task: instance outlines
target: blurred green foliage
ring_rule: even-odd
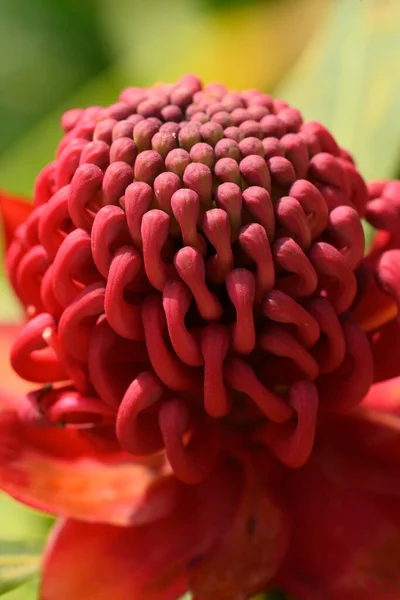
[[[71,92],[110,64],[107,47],[104,43],[96,17],[96,4],[95,0],[11,0],[3,0],[0,4],[0,53],[2,57],[0,64],[0,112],[1,118],[0,153],[6,151],[9,145],[22,134],[50,109],[63,101]]]
[[[67,108],[113,102],[122,87],[175,78],[192,69],[207,81],[218,77],[229,86],[242,88],[257,87],[279,94],[302,110],[305,117],[320,120],[332,130],[342,145],[353,151],[366,178],[391,177],[400,173],[400,0],[168,0],[56,0],[1,0],[0,8],[0,188],[30,196],[36,174],[52,158],[61,133],[59,122],[61,113]],[[8,555],[10,581],[19,574],[21,556],[28,556],[26,576],[36,559],[26,554],[26,543],[42,545],[52,521],[1,495],[0,500],[0,590],[2,583],[2,555]],[[0,277],[0,319],[5,320],[15,315],[15,304],[6,289],[5,278]],[[18,589],[5,594],[6,600],[30,600],[37,597],[37,579],[32,579]],[[9,553],[10,541],[21,546],[20,559]],[[284,600],[280,592],[275,592],[268,599]]]
[[[37,584],[40,565],[40,558],[45,539],[53,521],[47,517],[40,515],[36,512],[21,505],[4,494],[0,498],[0,596],[4,596],[5,600],[29,600],[37,597]]]
[[[39,577],[37,576],[31,579],[22,585],[7,593],[3,598],[3,600],[37,600],[39,591]]]
[[[276,2],[280,0],[200,0],[201,5],[208,9],[215,10],[225,10],[230,8],[234,5],[241,5],[246,4],[247,7],[251,4],[260,3],[264,2],[265,3]]]
[[[319,120],[333,132],[342,145],[352,151],[364,176],[369,179],[394,177],[397,172],[400,156],[400,2],[396,0],[341,0],[333,6],[331,16],[325,22],[304,54],[296,64],[288,77],[284,78],[278,89],[279,94],[288,101],[302,110],[306,119]]]

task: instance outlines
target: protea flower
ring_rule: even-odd
[[[21,500],[71,518],[57,528],[46,552],[42,600],[74,597],[173,600],[190,587],[198,599],[243,600],[277,582],[301,600],[395,599],[400,585],[398,484],[397,479],[399,434],[397,380],[372,385],[398,375],[397,324],[400,183],[373,183],[369,192],[352,159],[321,124],[303,121],[300,112],[258,91],[229,92],[220,84],[205,87],[191,74],[173,85],[125,89],[115,105],[70,111],[61,119],[65,132],[54,161],[43,170],[36,181],[33,210],[11,236],[19,211],[27,212],[25,205],[8,204],[5,219],[11,241],[7,255],[8,274],[29,318],[12,345],[11,364],[19,376],[41,386],[3,414],[3,487]],[[381,231],[368,258],[364,258],[363,216]],[[383,401],[381,389],[396,390],[393,402]]]

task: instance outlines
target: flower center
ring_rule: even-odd
[[[299,111],[256,90],[232,94],[219,85],[204,87],[191,75],[174,85],[123,91],[119,102],[109,107],[70,111],[62,118],[66,134],[59,147],[56,160],[43,170],[36,183],[34,212],[18,230],[7,257],[11,280],[30,317],[12,351],[12,365],[22,377],[40,383],[64,382],[67,387],[41,395],[37,405],[49,420],[84,423],[114,422],[121,445],[132,454],[145,455],[165,449],[173,470],[183,481],[197,482],[206,476],[222,451],[234,443],[265,444],[290,467],[303,464],[312,448],[317,410],[342,410],[359,402],[371,383],[371,354],[365,337],[349,313],[357,292],[357,268],[363,256],[364,238],[360,220],[367,200],[366,187],[350,158],[319,123],[303,123]]]

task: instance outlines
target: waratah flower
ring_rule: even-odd
[[[43,600],[74,597],[173,600],[190,585],[198,599],[243,600],[268,587],[273,577],[301,600],[396,598],[400,577],[390,577],[383,592],[385,573],[379,562],[386,549],[392,572],[400,576],[398,487],[395,475],[399,457],[394,450],[399,434],[397,386],[386,416],[381,416],[383,388],[372,383],[398,376],[399,325],[396,319],[399,296],[400,184],[381,182],[367,187],[350,156],[320,123],[304,122],[299,111],[258,91],[228,92],[222,85],[203,86],[195,76],[185,76],[175,85],[125,89],[115,105],[68,111],[61,120],[65,133],[54,161],[43,170],[35,183],[34,207],[27,217],[25,204],[6,204],[7,268],[13,286],[29,318],[13,343],[10,362],[20,377],[40,385],[4,417],[3,488],[24,501],[78,520],[61,524],[50,543],[44,565]],[[364,258],[363,216],[380,230],[368,258]],[[60,480],[60,462],[68,465],[70,479],[54,494],[54,482]],[[85,460],[95,464],[93,477],[88,468],[89,493],[83,492]],[[51,465],[55,454],[59,470],[49,472],[38,465]],[[371,408],[356,409],[362,400]]]

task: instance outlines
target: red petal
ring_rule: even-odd
[[[361,294],[352,310],[352,314],[354,318],[360,326],[364,332],[376,331],[380,327],[394,320],[398,313],[398,308],[393,296],[385,292],[371,274],[371,280],[365,283],[364,289],[361,288]]]
[[[364,428],[363,419],[354,417],[349,421],[343,421],[344,432],[338,420],[335,433],[342,439],[336,448],[333,443],[333,429],[330,447],[320,446],[307,466],[293,474],[291,494],[293,501],[294,527],[291,548],[285,565],[277,579],[280,586],[289,593],[303,600],[397,600],[400,596],[400,484],[399,479],[400,455],[384,460],[381,449],[391,440],[399,446],[400,438],[399,420],[392,417],[390,421],[380,422],[367,418]],[[370,440],[365,439],[363,449],[357,449],[357,441],[361,439],[360,432],[371,434]],[[344,439],[353,437],[352,452],[349,445],[346,453]],[[378,449],[376,458],[373,452],[374,446]]]
[[[106,431],[96,436],[96,430],[88,431],[69,428],[39,427],[21,421],[16,411],[4,410],[0,415],[0,487],[18,500],[41,510],[82,520],[121,524],[141,523],[164,517],[174,506],[176,499],[176,482],[172,476],[163,475],[159,468],[150,468],[115,450],[114,441],[107,442]],[[21,404],[18,409],[23,412]]]
[[[18,196],[10,195],[0,192],[0,212],[3,224],[4,235],[7,249],[12,240],[15,231],[21,223],[23,223],[30,215],[33,209],[33,204],[30,204],[29,201]]]
[[[396,319],[386,324],[376,333],[372,336],[371,345],[374,363],[374,381],[380,381],[392,378],[400,375],[400,322]]]
[[[277,499],[275,475],[272,471],[271,457],[259,449],[258,454],[258,464],[256,470],[250,461],[245,461],[246,478],[239,506],[236,512],[233,525],[219,541],[212,551],[195,567],[191,580],[191,587],[194,591],[197,600],[242,600],[266,589],[268,584],[281,564],[287,545],[289,535],[289,523]],[[263,481],[258,477],[256,473],[263,473]]]
[[[326,422],[320,422],[318,444],[324,443],[324,445],[331,448],[330,452],[333,457],[344,456],[344,463],[349,463],[352,456],[360,465],[367,464],[373,474],[372,466],[378,460],[382,460],[386,463],[400,464],[400,420],[396,415],[376,410],[371,410],[361,408],[344,418],[331,416]]]
[[[87,524],[71,521],[62,522],[53,534],[45,554],[40,600],[65,600],[89,598],[95,600],[175,600],[187,590],[187,572],[191,565],[204,555],[228,525],[237,500],[239,477],[238,471],[226,469],[216,473],[207,481],[196,486],[182,486],[181,501],[174,513],[157,523],[136,527],[122,528],[96,524]]]

